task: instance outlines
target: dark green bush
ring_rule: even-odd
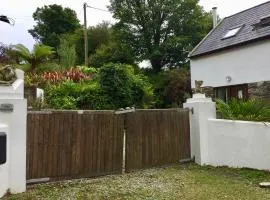
[[[81,89],[80,95],[78,99],[77,104],[78,108],[82,109],[91,110],[105,110],[112,109],[113,106],[111,104],[108,100],[106,96],[101,89],[98,83],[94,83],[90,84],[84,85]]]
[[[182,105],[186,100],[186,99],[190,97],[191,93],[190,78],[190,74],[188,70],[184,69],[173,69],[175,70],[170,70],[158,73],[159,74],[154,74],[150,72],[147,72],[148,76],[149,76],[154,87],[154,93],[156,100],[155,108],[159,108],[183,107],[182,106]]]
[[[245,100],[247,101],[234,99],[226,103],[221,100],[216,100],[217,104],[217,112],[220,117],[224,119],[237,120],[251,121],[255,121],[270,122],[270,104],[261,100],[257,99],[255,99]]]
[[[49,84],[45,89],[45,95],[46,101],[49,107],[55,109],[77,109],[77,99],[79,98],[80,94],[80,84],[73,83],[72,81],[66,81],[61,84],[57,85],[55,85]]]
[[[119,64],[115,64],[111,63],[104,66],[100,68],[99,73],[99,81],[100,87],[102,91],[107,98],[107,100],[112,104],[112,109],[116,109],[121,108],[133,106],[144,108],[151,106],[153,99],[153,92],[151,84],[148,81],[146,77],[141,74],[135,74],[133,67],[129,65]]]

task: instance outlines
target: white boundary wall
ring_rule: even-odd
[[[191,136],[191,155],[195,157],[195,162],[201,165],[224,166],[239,168],[245,167],[263,170],[270,170],[270,123],[240,121],[222,120],[216,119],[216,111],[215,104],[209,98],[205,98],[205,95],[201,94],[195,94],[192,99],[188,99],[183,107],[193,109],[193,114],[190,112]]]
[[[6,112],[0,110],[0,131],[7,132],[7,160],[6,164],[0,166],[0,199],[8,190],[12,193],[20,193],[26,191],[26,126],[27,108],[26,101],[24,98],[24,76],[21,70],[16,71],[18,79],[10,86],[0,86],[0,104],[12,104],[14,108],[12,112]]]
[[[240,168],[245,167],[264,170],[270,170],[270,124],[252,122],[209,119],[208,122],[208,159],[205,163],[215,166],[226,166]]]

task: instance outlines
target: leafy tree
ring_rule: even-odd
[[[76,54],[75,45],[70,45],[68,41],[65,39],[60,39],[60,45],[58,51],[58,52],[60,59],[60,63],[63,68],[68,68],[73,67],[75,66],[76,58]]]
[[[103,23],[96,25],[98,26],[89,27],[88,30],[88,55],[94,54],[97,48],[99,48],[101,45],[108,44],[110,40],[111,36],[111,28],[110,28],[108,23],[107,22],[103,22]],[[70,45],[75,45],[77,58],[77,64],[79,64],[79,65],[84,63],[84,33],[83,29],[77,29],[72,33],[63,35],[62,38],[67,40],[68,42],[69,40]]]
[[[96,49],[96,53],[91,56],[90,59],[90,65],[93,66],[97,67],[101,67],[105,64],[110,63],[117,63],[134,65],[135,59],[132,51],[125,45],[123,45],[117,42],[110,42],[110,43],[106,45],[102,45],[98,48]]]
[[[14,46],[14,51],[18,53],[18,54],[22,59],[30,64],[30,71],[32,72],[36,72],[38,66],[43,62],[48,60],[49,56],[51,56],[54,52],[52,47],[44,45],[38,44],[35,45],[31,53],[28,48],[21,44],[18,44]]]
[[[71,33],[75,30],[80,27],[79,21],[76,15],[75,11],[69,8],[64,8],[60,5],[54,4],[53,5],[45,6],[37,9],[33,15],[34,20],[37,22],[37,26],[36,24],[33,29],[29,30],[29,33],[37,40],[43,43],[43,44],[51,46],[55,48],[55,49],[59,46],[60,42],[59,38],[61,34]]]
[[[150,59],[152,67],[155,71],[159,71],[164,67],[172,68],[176,66],[182,66],[188,62],[188,53],[206,34],[212,27],[210,13],[205,12],[202,7],[198,5],[199,0],[147,0],[143,1],[125,0],[110,0],[111,4],[110,9],[113,13],[115,18],[120,21],[115,26],[121,33],[122,41],[129,45],[135,52],[138,56],[138,60]]]

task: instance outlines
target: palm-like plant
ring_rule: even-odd
[[[270,122],[270,104],[266,102],[264,102],[258,99],[251,99],[246,101],[234,99],[227,103],[226,103],[221,100],[216,100],[217,102],[217,111],[221,118],[234,120],[255,121]]]
[[[39,64],[47,60],[49,56],[51,56],[54,52],[52,47],[40,44],[36,44],[33,49],[31,53],[28,48],[21,44],[18,44],[13,47],[14,51],[18,53],[18,54],[23,60],[27,62],[31,65],[31,69],[30,70],[31,72],[35,72]]]

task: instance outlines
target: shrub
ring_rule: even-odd
[[[141,74],[135,74],[133,67],[129,65],[119,64],[115,64],[111,63],[104,66],[100,68],[99,75],[99,81],[102,92],[106,95],[109,102],[111,101],[112,109],[116,109],[120,108],[133,106],[142,107],[147,107],[151,106],[153,98],[153,92],[151,84],[148,81],[146,77]]]
[[[78,108],[82,109],[91,110],[107,110],[112,109],[113,106],[111,104],[108,100],[106,95],[103,92],[100,87],[98,83],[93,83],[91,84],[86,84],[81,88],[80,95],[77,102]]]
[[[166,72],[161,72],[158,74],[154,74],[148,71],[148,75],[151,77],[151,81],[154,87],[154,92],[156,100],[156,104],[155,107],[158,108],[182,107],[182,105],[191,94],[190,78],[190,74],[188,70],[184,69],[173,69],[175,70],[164,71]]]
[[[49,84],[45,89],[45,97],[46,101],[50,108],[57,109],[77,109],[77,98],[79,97],[80,91],[80,85],[78,84],[76,84],[71,81],[66,81],[59,85],[55,85]]]
[[[71,81],[66,81],[61,84],[57,85],[48,85],[45,90],[45,96],[46,102],[50,108],[55,109],[81,109],[92,110],[111,109],[112,106],[109,104],[106,97],[101,90],[97,83],[75,83]]]
[[[99,71],[97,69],[93,67],[81,66],[77,66],[82,72],[88,75],[92,75],[97,73]]]
[[[37,110],[46,109],[47,107],[46,102],[42,101],[42,99],[38,98],[37,99],[29,98],[27,100],[27,105],[28,109],[33,110]]]
[[[226,119],[234,120],[255,121],[270,122],[270,104],[257,99],[251,99],[246,101],[233,99],[230,102],[226,103],[221,100],[216,100],[217,102],[217,111],[221,118]]]

